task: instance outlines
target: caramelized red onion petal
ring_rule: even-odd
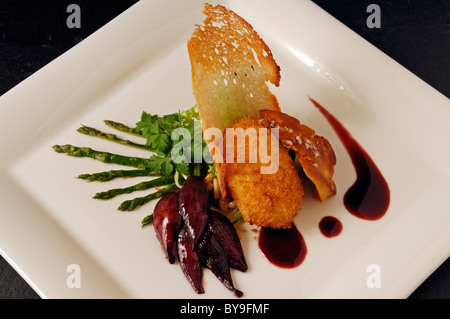
[[[221,213],[214,211],[210,211],[209,228],[212,233],[219,242],[223,248],[227,256],[230,267],[245,272],[248,268],[243,251],[241,243],[235,228],[229,219]]]
[[[179,234],[177,242],[177,249],[178,257],[182,271],[194,290],[199,294],[204,293],[204,289],[202,283],[202,270],[199,258],[196,253],[193,249],[189,235],[185,226],[183,226]]]
[[[213,273],[226,288],[233,292],[237,297],[241,297],[243,294],[242,292],[234,287],[231,276],[228,260],[226,253],[221,245],[214,235],[210,228],[207,228],[203,235],[198,243],[197,249],[196,251],[202,265],[207,268],[211,270]]]
[[[192,243],[194,248],[203,233],[207,224],[209,216],[209,193],[206,185],[203,180],[203,177],[192,175],[187,178],[179,192],[179,212],[186,226],[187,231]]]
[[[176,241],[183,221],[179,213],[178,202],[178,190],[174,190],[163,196],[158,202],[155,207],[153,215],[153,224],[157,237],[160,242],[163,249],[169,262],[173,264],[175,261],[175,257],[173,253],[173,248]]]

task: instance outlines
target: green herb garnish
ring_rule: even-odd
[[[140,176],[148,176],[157,177],[147,181],[141,182],[129,187],[112,189],[94,194],[95,199],[109,199],[124,194],[156,188],[157,190],[145,196],[122,202],[118,209],[124,211],[129,211],[155,198],[159,198],[168,192],[181,186],[185,178],[192,174],[199,175],[203,172],[214,170],[214,164],[203,160],[203,152],[206,148],[206,143],[203,139],[199,115],[195,106],[187,110],[162,116],[142,112],[140,120],[132,127],[125,124],[105,119],[104,123],[117,131],[143,138],[146,142],[138,143],[120,137],[115,134],[103,132],[97,129],[83,125],[77,131],[83,134],[99,138],[126,146],[152,151],[148,158],[128,156],[97,150],[87,147],[79,147],[71,145],[54,145],[53,149],[57,152],[76,157],[89,157],[103,162],[127,166],[135,168],[130,170],[112,170],[89,174],[81,174],[77,178],[92,181],[107,181],[120,177],[130,178]],[[146,225],[152,219],[148,216],[142,223]],[[183,142],[183,147],[179,147],[179,142]],[[178,129],[182,129],[180,135]],[[187,135],[190,139],[186,140]]]

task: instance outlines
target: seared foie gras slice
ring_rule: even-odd
[[[305,174],[315,187],[315,192],[318,199],[322,202],[327,198],[336,194],[336,186],[333,180],[334,170],[336,159],[334,151],[328,140],[321,136],[316,135],[314,130],[305,125],[302,125],[299,120],[282,112],[267,110],[261,110],[260,113],[262,118],[267,122],[269,126],[279,129],[279,139],[286,147],[295,151]]]

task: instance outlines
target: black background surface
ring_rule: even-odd
[[[385,53],[450,99],[450,0],[397,0],[393,1],[383,0],[378,1],[352,0],[313,0],[319,6]],[[136,2],[131,0],[61,1],[10,1],[0,0],[0,96],[104,25]],[[414,299],[450,299],[450,261],[446,260],[409,298]],[[0,298],[23,299],[35,299],[40,298],[4,259],[0,257]],[[69,29],[65,23],[69,13],[65,12],[70,3],[78,4],[81,9],[81,29]],[[381,28],[369,29],[365,23],[369,13],[365,12],[370,3],[378,4],[381,9]]]

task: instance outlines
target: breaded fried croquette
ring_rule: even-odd
[[[278,166],[276,172],[261,175],[261,167],[268,167],[271,163],[263,164],[268,160],[260,156],[267,151],[271,155],[270,151],[272,139],[276,139],[275,135],[257,119],[249,117],[238,120],[231,125],[237,139],[224,133],[224,159],[234,147],[232,163],[226,162],[221,165],[221,171],[227,190],[238,206],[244,220],[252,224],[265,227],[280,228],[291,228],[292,218],[299,212],[303,194],[303,188],[296,168],[286,148],[276,142],[275,152],[278,152]],[[244,147],[238,147],[238,140],[243,135],[249,136]],[[264,130],[267,134],[267,141],[265,150],[264,140],[259,146],[261,137],[260,130]],[[257,162],[251,163],[251,153],[256,146]],[[242,156],[243,148],[245,148],[245,163],[238,163],[238,156]],[[276,160],[272,155],[272,160]]]

